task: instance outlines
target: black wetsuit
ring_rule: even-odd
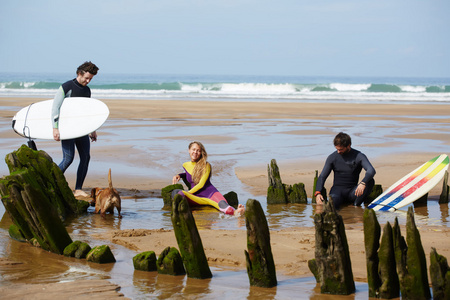
[[[337,209],[343,202],[352,203],[359,206],[370,192],[371,192],[374,185],[374,180],[375,170],[365,155],[359,151],[351,148],[350,151],[344,154],[339,154],[337,151],[328,156],[323,169],[316,183],[316,191],[321,191],[328,176],[333,170],[334,176],[333,185],[329,194],[332,199],[335,206]],[[355,192],[359,182],[359,176],[363,168],[365,171],[365,175],[361,182],[365,182],[366,187],[362,196],[356,197]]]
[[[80,159],[80,161],[77,172],[77,176],[75,188],[77,190],[82,189],[83,184],[87,174],[90,158],[90,145],[89,134],[75,139],[61,140],[63,155],[63,159],[59,165],[59,167],[63,172],[70,166],[74,159],[75,155],[75,147],[77,148]],[[91,94],[90,87],[82,85],[75,79],[63,83],[56,93],[52,109],[52,116],[53,128],[59,128],[59,118],[61,105],[66,97],[86,97],[90,98]]]

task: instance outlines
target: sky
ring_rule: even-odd
[[[430,77],[450,78],[450,1],[446,0],[341,0],[279,0],[275,1],[261,0],[89,0],[68,1],[46,0],[1,0],[0,5],[0,72],[30,72],[34,73],[71,72],[84,61],[93,61],[103,74],[159,74],[325,76]]]

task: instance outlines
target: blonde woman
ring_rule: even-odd
[[[173,184],[177,183],[182,178],[190,183],[190,191],[180,191],[179,193],[187,198],[191,206],[192,205],[209,205],[214,207],[225,214],[241,216],[244,213],[245,209],[244,205],[239,204],[237,209],[235,209],[229,205],[221,193],[214,187],[210,181],[211,173],[211,166],[207,161],[207,154],[205,148],[202,143],[196,141],[189,143],[189,154],[191,161],[185,162],[183,165],[184,172],[176,175],[173,178]]]

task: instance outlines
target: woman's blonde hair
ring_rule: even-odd
[[[189,144],[188,150],[189,148],[189,151],[192,146],[192,145],[196,144],[200,147],[201,153],[201,155],[196,164],[193,171],[192,178],[195,184],[198,184],[201,178],[206,170],[207,166],[207,153],[202,143],[195,141],[194,141]]]

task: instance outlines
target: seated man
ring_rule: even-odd
[[[329,194],[333,201],[335,207],[339,208],[342,203],[350,203],[358,207],[370,193],[374,185],[374,180],[375,170],[365,155],[359,151],[351,148],[351,139],[348,134],[341,132],[334,137],[334,145],[337,151],[328,156],[322,171],[317,181],[315,195],[317,204],[322,204],[324,199],[321,193],[326,180],[332,170],[334,174],[333,185]],[[359,182],[359,176],[363,167],[365,171],[365,177]]]

